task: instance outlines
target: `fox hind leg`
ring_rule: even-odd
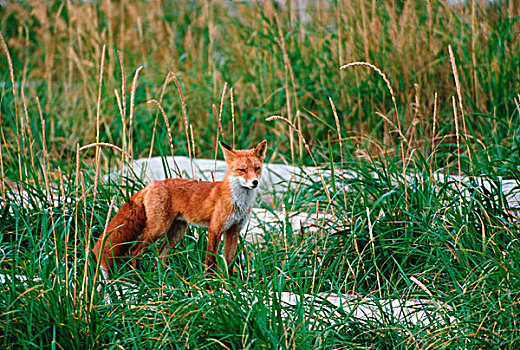
[[[134,270],[135,271],[139,270],[140,268],[140,264],[138,260],[138,259],[144,250],[150,246],[153,242],[151,238],[151,236],[143,234],[143,235],[140,239],[134,246],[131,250],[130,255],[130,264]]]
[[[167,238],[159,251],[159,255],[160,259],[163,264],[166,262],[169,252],[173,248],[178,244],[185,233],[188,225],[186,221],[180,220],[174,220],[167,234]]]
[[[132,248],[130,252],[131,259],[130,260],[130,264],[134,270],[139,270],[139,264],[138,259],[145,249],[146,249],[152,244],[160,238],[168,234],[173,223],[173,219],[168,221],[162,220],[152,220],[154,219],[146,221],[154,223],[145,227],[142,234],[139,239]]]

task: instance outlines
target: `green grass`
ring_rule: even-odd
[[[263,245],[241,242],[236,275],[206,279],[203,270],[205,235],[194,236],[196,228],[191,228],[175,250],[166,268],[157,275],[152,249],[145,260],[144,280],[122,298],[115,289],[107,288],[112,301],[108,304],[94,289],[94,262],[91,256],[85,281],[85,246],[103,231],[110,199],[119,192],[119,186],[103,186],[97,195],[96,205],[88,192],[86,201],[77,198],[73,180],[64,184],[65,196],[71,202],[46,205],[40,190],[28,191],[27,202],[42,203],[41,209],[22,205],[16,200],[5,201],[2,216],[2,274],[27,276],[30,282],[16,281],[3,284],[2,344],[26,348],[37,347],[102,347],[257,348],[335,348],[341,347],[408,348],[419,347],[514,348],[518,341],[517,301],[519,296],[518,243],[518,225],[505,210],[506,206],[497,201],[498,191],[483,193],[477,190],[459,206],[460,195],[447,185],[440,186],[429,181],[413,183],[395,185],[380,166],[362,162],[349,169],[359,176],[355,180],[336,177],[338,192],[330,192],[335,200],[329,206],[318,182],[314,188],[287,194],[286,205],[312,212],[308,203],[318,203],[322,211],[335,212],[338,219],[322,223],[323,228],[314,233],[304,232],[293,237],[276,231],[269,232],[269,240]],[[392,321],[368,323],[346,314],[332,325],[311,319],[302,303],[292,307],[282,304],[275,296],[282,292],[292,292],[298,295],[326,292],[367,295],[383,303],[388,298],[432,298],[410,278],[421,281],[437,301],[449,305],[448,315],[457,322],[428,327]],[[120,280],[132,280],[132,272],[123,266]],[[343,195],[339,183],[348,182],[349,190]],[[87,173],[86,188],[94,182]],[[319,310],[321,303],[311,303],[310,307]],[[214,291],[205,289],[209,282]],[[93,212],[93,226],[89,226]]]
[[[386,2],[341,0],[309,8],[312,21],[303,24],[292,17],[294,10],[273,6],[190,1],[178,6],[150,2],[60,3],[21,2],[0,8],[0,30],[13,64],[2,46],[0,61],[1,183],[0,230],[0,273],[8,277],[0,292],[0,345],[12,348],[153,348],[306,349],[517,348],[520,341],[519,311],[520,286],[518,209],[504,201],[499,179],[519,179],[519,70],[520,65],[519,26],[515,1],[484,7],[475,2],[460,8],[449,8],[441,2]],[[265,244],[241,242],[234,275],[204,275],[205,229],[190,228],[163,270],[155,270],[155,251],[151,248],[144,260],[143,281],[122,297],[119,293],[134,274],[123,265],[114,285],[106,287],[110,303],[97,293],[95,261],[89,251],[118,206],[144,185],[137,180],[121,181],[117,174],[132,156],[188,154],[188,143],[197,157],[214,157],[217,138],[242,148],[265,137],[269,142],[268,161],[322,166],[335,170],[324,178],[328,193],[320,180],[274,195],[274,206],[258,202],[264,209],[327,213],[334,217],[298,232],[267,229]],[[447,307],[445,323],[414,325],[394,319],[366,322],[342,310],[328,319],[319,317],[323,304],[315,300],[288,306],[279,301],[282,292],[314,296],[323,292],[363,295],[383,306],[388,299],[432,298]],[[434,174],[460,174],[491,179],[496,185],[487,191],[471,178],[461,185],[434,181]],[[340,65],[355,61],[370,62],[384,73],[392,88],[396,105],[383,78],[367,66],[339,70]],[[299,129],[309,148],[281,120],[265,121],[271,115],[283,115]],[[452,46],[460,87],[457,92],[448,47]],[[111,145],[77,150],[98,141]],[[343,178],[340,168],[357,175],[353,178]],[[132,81],[139,66],[143,66],[134,89]],[[179,92],[169,72],[174,72],[184,97]],[[165,115],[171,131],[172,147],[168,138]],[[158,108],[151,100],[160,101],[165,116]],[[181,104],[186,102],[186,120]]]

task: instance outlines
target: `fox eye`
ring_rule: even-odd
[[[242,172],[246,172],[246,170],[244,169],[240,168],[238,169],[237,170],[237,171]]]
[[[255,169],[253,169],[257,172],[260,171],[261,168],[259,167],[255,167]]]

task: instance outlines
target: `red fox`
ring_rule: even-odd
[[[108,225],[104,233],[98,240],[92,251],[100,261],[100,266],[106,280],[114,269],[114,259],[126,254],[130,248],[130,265],[137,270],[137,258],[150,245],[166,234],[167,239],[159,251],[160,260],[164,263],[170,250],[180,241],[189,223],[208,227],[208,237],[205,264],[208,269],[214,268],[216,257],[222,234],[225,234],[224,255],[229,267],[235,256],[239,233],[247,221],[252,207],[255,191],[259,183],[262,170],[262,164],[265,157],[267,141],[263,140],[254,149],[236,150],[223,142],[219,142],[227,164],[224,180],[220,182],[214,182],[175,178],[152,182],[135,194],[121,208]]]

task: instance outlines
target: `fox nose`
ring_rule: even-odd
[[[259,182],[257,181],[259,180],[253,180],[252,183],[255,188],[257,187]]]

